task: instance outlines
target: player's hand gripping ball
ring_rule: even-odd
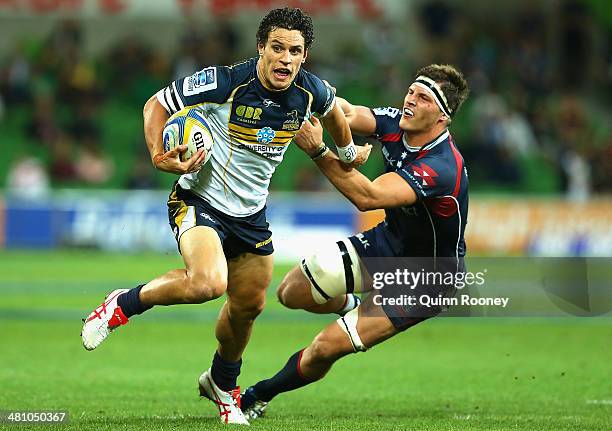
[[[166,122],[163,132],[163,139],[164,151],[167,152],[180,145],[186,145],[188,150],[180,154],[181,161],[185,161],[192,157],[199,149],[204,149],[206,152],[204,163],[208,161],[212,154],[213,140],[212,132],[209,124],[207,120],[199,110],[192,108],[186,108],[172,115]]]

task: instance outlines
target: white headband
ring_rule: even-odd
[[[441,89],[437,83],[433,80],[425,76],[421,75],[415,79],[414,84],[428,91],[433,97],[441,111],[449,117],[452,115],[452,110],[448,107],[448,103],[446,97]]]

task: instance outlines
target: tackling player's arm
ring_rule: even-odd
[[[194,172],[200,169],[205,157],[205,150],[200,150],[189,159],[184,162],[180,160],[180,154],[187,150],[187,146],[183,145],[178,146],[174,149],[167,152],[163,150],[162,134],[165,124],[169,117],[168,112],[159,102],[155,94],[146,103],[143,110],[145,141],[150,154],[153,165],[158,169],[162,171],[178,174],[182,174]]]
[[[386,173],[371,181],[357,170],[349,169],[331,152],[327,152],[326,156],[316,160],[318,167],[342,194],[348,198],[360,211],[398,207],[413,204],[417,199],[417,195],[409,184],[396,173]],[[322,129],[318,120],[313,117],[311,125],[307,120],[295,138],[296,144],[311,157],[319,151],[323,143],[322,138]]]
[[[353,105],[345,99],[336,96],[336,102],[341,109],[347,121],[352,133],[363,136],[372,136],[376,131],[376,120],[370,108],[363,106]]]
[[[340,160],[350,167],[358,167],[367,161],[370,152],[371,146],[357,147],[353,142],[350,128],[343,112],[341,108],[336,101],[335,90],[329,83],[311,74],[307,73],[305,76],[305,84],[309,90],[306,90],[312,95],[312,111],[320,114],[320,118],[326,130],[328,131],[337,147]]]

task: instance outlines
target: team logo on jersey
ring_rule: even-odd
[[[210,67],[196,73],[189,77],[184,79],[183,84],[183,92],[184,96],[189,96],[216,89],[218,84],[216,78],[216,68]]]
[[[261,108],[256,108],[249,106],[243,105],[239,105],[236,109],[235,113],[239,118],[242,122],[247,123],[254,124],[258,121],[261,120],[261,116],[263,111]]]
[[[420,167],[415,165],[412,166],[413,172],[413,176],[421,180],[423,186],[431,187],[436,185],[434,178],[438,176],[437,172],[433,169],[424,163],[422,162]]]
[[[211,222],[216,224],[217,222],[208,214],[203,212],[199,214],[205,219]]]
[[[264,144],[268,144],[273,141],[276,135],[275,131],[271,128],[269,127],[265,127],[259,130],[258,130],[257,134],[256,134],[258,142]]]
[[[282,130],[297,130],[300,128],[300,124],[298,111],[294,109],[286,114],[289,118],[290,119],[285,120],[282,127]]]
[[[268,99],[264,99],[262,102],[263,106],[268,108],[271,107],[279,107],[281,106],[277,103],[272,101],[273,100]]]

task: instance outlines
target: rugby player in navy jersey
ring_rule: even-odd
[[[250,336],[253,323],[264,307],[265,291],[271,280],[273,264],[272,239],[265,213],[270,178],[305,118],[316,112],[338,146],[339,156],[347,166],[358,166],[369,156],[369,147],[356,148],[352,142],[350,130],[342,110],[336,102],[333,89],[325,82],[301,68],[313,40],[312,20],[299,9],[273,9],[261,22],[257,34],[258,57],[230,66],[211,66],[170,84],[148,100],[144,108],[144,133],[153,164],[159,170],[180,175],[169,196],[168,207],[169,220],[186,267],[172,270],[149,282],[131,289],[114,290],[85,320],[82,337],[84,347],[92,351],[114,330],[155,305],[194,304],[213,300],[226,293],[228,299],[222,307],[216,328],[217,347],[211,367],[199,377],[200,393],[217,404],[222,422],[249,424],[239,407],[240,392],[237,383],[242,355]],[[183,146],[163,153],[162,131],[169,116],[187,106],[201,110],[210,125],[215,143],[209,160],[205,165],[203,149],[186,161],[181,161],[179,155],[187,149]]]
[[[448,126],[468,94],[467,83],[459,71],[448,65],[430,65],[418,71],[406,94],[402,108],[369,108],[352,105],[345,100],[338,98],[353,133],[375,137],[381,142],[386,172],[372,181],[354,169],[348,169],[322,142],[322,129],[317,119],[305,123],[295,140],[296,144],[311,157],[336,188],[360,210],[385,209],[385,220],[374,228],[344,240],[323,245],[319,252],[305,259],[287,274],[278,290],[278,298],[285,306],[320,313],[342,312],[343,316],[320,332],[308,347],[293,354],[277,374],[248,388],[242,396],[242,408],[249,419],[263,415],[269,401],[280,393],[300,388],[324,377],[335,361],[351,353],[362,352],[439,313],[441,309],[434,307],[427,309],[417,303],[400,306],[377,295],[366,295],[360,305],[353,292],[367,291],[372,271],[370,262],[389,258],[407,262],[426,258],[426,264],[436,260],[436,268],[458,272],[464,271],[463,260],[466,250],[463,236],[467,220],[468,200],[468,181],[463,159],[452,139]],[[419,293],[433,296],[454,294],[454,285],[448,286],[419,286]],[[387,291],[392,300],[394,292]]]

